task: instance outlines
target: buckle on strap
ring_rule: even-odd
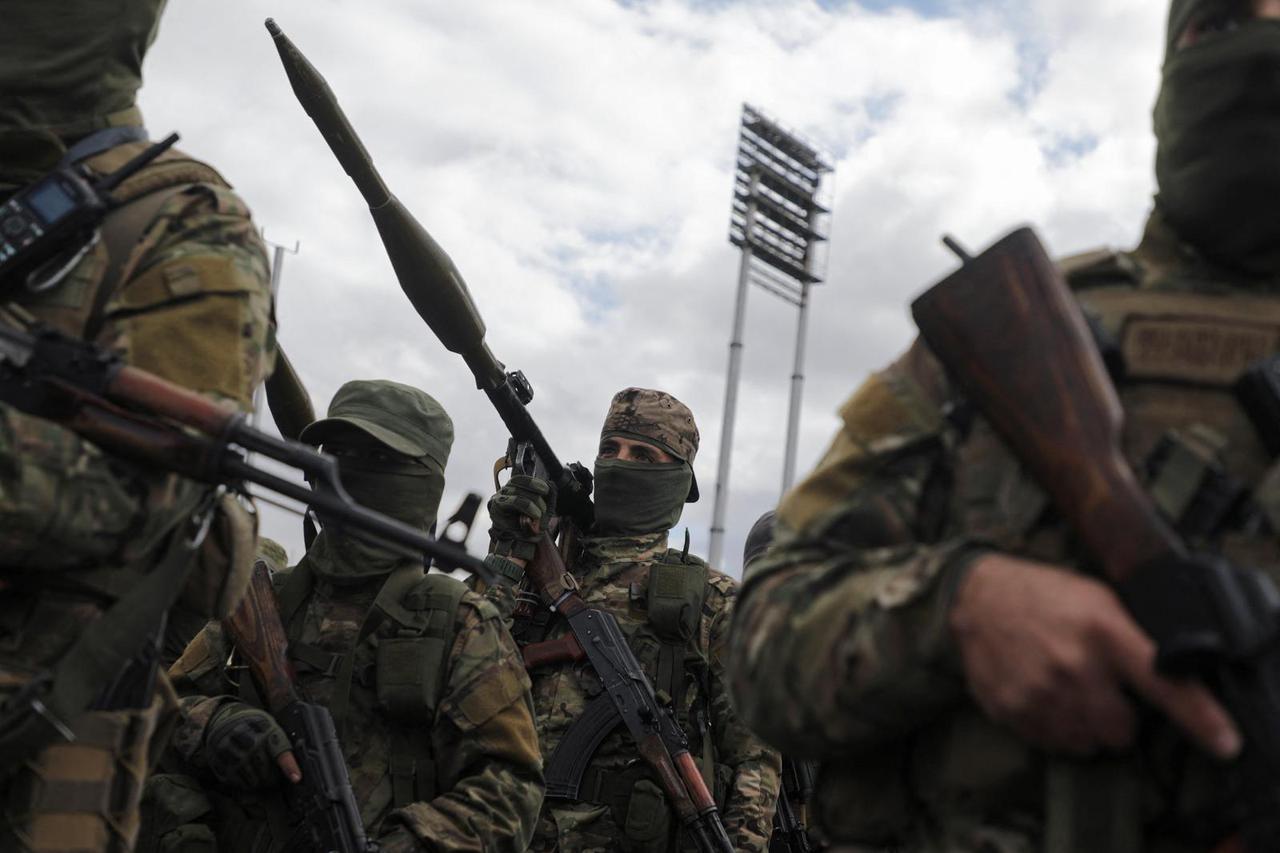
[[[32,712],[43,721],[66,742],[76,741],[76,736],[68,724],[56,715],[43,701],[41,697],[52,686],[53,678],[51,673],[47,671],[33,678],[9,699],[0,718],[0,739],[23,725],[23,718]]]
[[[303,643],[291,643],[288,648],[288,656],[293,660],[300,663],[324,677],[334,678],[345,656],[341,654],[328,652],[311,645]]]

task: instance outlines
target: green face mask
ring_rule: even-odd
[[[364,459],[358,464],[343,458],[340,462],[340,478],[345,489],[358,504],[389,516],[424,531],[435,521],[444,486],[443,473],[436,468],[413,463],[375,463]],[[326,530],[319,535],[307,555],[316,572],[330,578],[361,578],[386,574],[405,558],[377,544],[336,531]]]
[[[1208,36],[1200,43],[1172,53],[1164,65],[1162,86],[1154,112],[1157,147],[1156,172],[1159,187],[1158,204],[1175,230],[1213,260],[1255,274],[1280,273],[1280,219],[1275,214],[1276,199],[1280,197],[1280,21],[1253,20],[1230,32]]]
[[[595,489],[595,523],[593,532],[599,535],[622,536],[644,534],[670,530],[680,517],[692,481],[692,468],[684,462],[662,463],[645,463],[599,458],[594,465]]]

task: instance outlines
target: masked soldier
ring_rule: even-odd
[[[425,573],[423,563],[329,528],[321,531],[297,566],[275,576],[281,615],[303,694],[332,711],[365,827],[384,853],[415,851],[524,851],[532,834],[542,796],[541,761],[534,729],[529,680],[496,607],[448,575]],[[220,625],[210,624],[170,670],[187,712],[174,737],[173,752],[209,789],[207,801],[195,794],[191,780],[165,777],[149,787],[147,839],[157,850],[212,850],[214,832],[180,825],[202,820],[216,828],[217,849],[228,851],[281,851],[289,839],[274,835],[283,805],[276,793],[288,783],[276,760],[290,748],[285,734],[260,705],[250,680],[226,668],[229,650]],[[300,438],[338,457],[342,484],[357,502],[426,532],[433,525],[444,486],[444,471],[453,438],[453,424],[441,405],[422,391],[390,381],[351,381],[336,393],[326,417],[307,426]]]
[[[0,404],[0,730],[0,849],[47,851],[127,850],[137,832],[137,802],[167,688],[155,667],[166,610],[171,624],[225,614],[243,591],[252,562],[254,525],[248,512],[206,487],[114,458],[68,430]],[[172,149],[112,190],[116,206],[83,253],[68,252],[31,274],[7,276],[3,298],[58,330],[104,345],[133,365],[246,410],[273,357],[266,255],[246,207],[216,170]],[[118,2],[7,0],[0,14],[0,204],[59,165],[80,164],[97,177],[116,171],[150,145],[135,100],[142,59],[155,33],[164,0]]]
[[[667,548],[668,532],[680,517],[684,503],[699,497],[692,466],[700,438],[691,411],[668,393],[630,387],[614,396],[604,423],[595,468],[595,521],[570,563],[586,604],[612,611],[658,694],[671,700],[705,776],[716,795],[729,836],[738,851],[766,851],[780,771],[778,755],[749,732],[729,705],[721,664],[736,584],[695,556]],[[692,849],[690,841],[680,842],[678,821],[627,732],[620,726],[595,749],[583,778],[581,800],[547,799],[532,850],[583,853],[587,851],[670,851]],[[539,739],[546,757],[567,742],[569,755],[585,729],[575,729],[586,704],[601,688],[589,668],[566,662],[532,670]],[[529,520],[542,522],[549,490],[543,480],[517,474],[490,502],[492,549],[488,562],[517,583],[536,542]],[[518,644],[537,643],[564,633],[568,628],[543,608],[517,608],[510,588],[490,591],[506,611],[515,613],[513,628]]]
[[[982,417],[969,417],[941,366],[918,341],[901,359],[870,377],[841,410],[843,426],[817,469],[782,501],[774,550],[752,568],[732,636],[733,690],[747,720],[771,741],[802,755],[824,758],[816,817],[829,836],[859,848],[919,851],[1208,851],[1238,830],[1244,784],[1231,760],[1241,749],[1240,733],[1221,705],[1198,682],[1168,679],[1155,671],[1155,646],[1107,586],[1079,566],[1083,558],[1041,491]],[[1280,223],[1271,210],[1280,187],[1280,2],[1176,0],[1171,6],[1162,86],[1155,109],[1159,192],[1141,244],[1132,253],[1098,252],[1066,260],[1061,268],[1081,305],[1098,320],[1100,345],[1123,357],[1117,385],[1125,414],[1124,451],[1158,508],[1192,548],[1218,551],[1236,563],[1278,572],[1274,422],[1251,422],[1232,388],[1238,377],[1280,341]],[[1139,714],[1139,701],[1160,713]]]

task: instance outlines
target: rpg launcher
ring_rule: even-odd
[[[579,529],[589,528],[593,520],[590,473],[580,465],[562,465],[526,408],[533,391],[520,372],[507,373],[484,341],[485,327],[463,278],[445,252],[388,189],[324,79],[271,19],[265,24],[274,39],[293,91],[367,202],[402,289],[424,321],[447,348],[461,356],[506,425],[513,441],[509,457],[520,471],[544,475],[555,491],[556,511]],[[534,557],[525,570],[545,604],[567,620],[571,633],[549,645],[525,646],[526,666],[568,660],[587,660],[602,683],[602,693],[584,715],[583,750],[571,757],[553,756],[547,767],[548,797],[575,799],[583,771],[599,743],[621,722],[633,738],[638,751],[664,790],[681,823],[702,853],[730,853],[733,849],[712,796],[689,751],[688,741],[669,707],[660,703],[612,613],[588,606],[578,594],[561,554],[545,530]]]

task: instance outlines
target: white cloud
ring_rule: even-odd
[[[751,102],[833,151],[838,161],[828,282],[815,290],[800,452],[800,470],[811,467],[836,427],[835,408],[863,376],[904,347],[912,334],[904,303],[952,265],[936,238],[945,229],[977,248],[1017,222],[1036,222],[1055,251],[1134,240],[1151,191],[1149,111],[1158,77],[1163,10],[1142,0],[1043,0],[957,4],[953,16],[924,19],[905,9],[873,13],[853,3],[832,11],[801,0],[702,4],[671,0],[622,5],[599,0],[359,3],[281,0],[271,4],[172,3],[148,65],[143,105],[154,133],[180,128],[186,149],[215,163],[243,192],[273,240],[302,242],[302,254],[287,259],[279,308],[282,339],[320,405],[347,378],[385,376],[423,386],[448,406],[458,426],[446,513],[467,489],[488,492],[490,462],[506,447],[502,428],[457,358],[438,345],[399,292],[361,200],[294,99],[261,20],[269,11],[326,77],[394,190],[447,250],[471,285],[497,356],[528,373],[538,392],[532,409],[565,459],[590,459],[608,396],[628,384],[665,387],[692,405],[704,433],[697,468],[705,499],[685,513],[697,550],[706,551],[737,256],[726,240],[736,128],[741,102]],[[750,305],[725,563],[734,572],[746,528],[777,498],[795,318],[791,308],[755,289]],[[264,529],[299,550],[295,522],[270,512]]]

